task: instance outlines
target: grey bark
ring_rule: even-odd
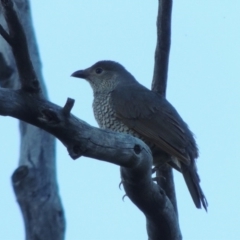
[[[55,152],[55,140],[53,136],[41,129],[25,122],[20,121],[19,123],[21,144],[20,149],[20,154],[18,167],[14,172],[12,176],[12,184],[24,219],[26,239],[30,240],[35,239],[54,239],[59,240],[64,238],[65,226],[64,214],[63,209],[59,195],[56,175]],[[14,0],[15,9],[16,9],[27,39],[30,58],[38,79],[44,96],[47,97],[46,91],[41,72],[41,64],[36,41],[32,25],[31,14],[28,0]],[[0,60],[2,75],[0,81],[1,87],[16,89],[20,88],[19,73],[17,69],[16,60],[13,55],[11,47],[4,39],[0,37],[0,51],[1,55]],[[1,25],[9,32],[17,30],[8,28],[3,16],[3,9],[1,9],[0,20]],[[2,1],[2,4],[11,5],[11,1]],[[19,60],[25,63],[24,59]]]
[[[128,135],[92,127],[88,124],[70,114],[71,106],[70,101],[62,108],[43,99],[37,98],[22,91],[16,91],[5,89],[0,90],[0,115],[11,116],[32,124],[37,126],[47,131],[56,137],[66,146],[70,156],[74,159],[83,156],[89,157],[115,164],[121,166],[121,170],[122,182],[127,195],[145,215],[147,222],[147,228],[149,239],[153,240],[162,239],[169,240],[181,238],[177,217],[173,206],[164,192],[152,180],[152,159],[151,152],[148,147],[141,140]]]
[[[158,0],[159,4],[158,6],[157,25],[157,41],[155,53],[155,62],[153,75],[152,86],[152,90],[157,92],[164,96],[165,98],[166,94],[167,85],[168,67],[169,60],[171,41],[171,20],[172,4],[172,0]],[[163,188],[174,207],[177,217],[178,215],[177,202],[176,197],[175,188],[172,169],[168,166],[163,166],[158,168],[156,172],[158,185]]]

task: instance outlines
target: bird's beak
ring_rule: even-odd
[[[85,70],[79,70],[71,74],[72,77],[74,77],[86,79],[87,78],[87,74]]]

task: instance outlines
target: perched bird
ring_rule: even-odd
[[[89,82],[93,90],[94,95],[93,108],[95,117],[100,127],[106,129],[110,129],[114,131],[127,133],[140,138],[148,144],[153,152],[159,152],[167,154],[169,158],[168,164],[180,171],[183,175],[193,200],[197,208],[204,207],[207,211],[207,201],[200,186],[200,180],[197,171],[195,159],[198,157],[198,149],[193,135],[174,107],[161,95],[148,89],[136,81],[136,79],[119,63],[112,61],[99,61],[92,66],[84,70],[80,70],[73,73],[72,76],[85,79]],[[162,163],[154,162],[155,166]]]

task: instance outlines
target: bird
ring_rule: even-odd
[[[150,147],[153,152],[159,152],[168,156],[168,164],[182,173],[194,203],[197,208],[205,207],[206,212],[208,205],[207,200],[201,188],[199,176],[197,172],[196,161],[198,157],[198,148],[193,134],[171,103],[163,96],[156,92],[150,90],[138,82],[131,73],[124,68],[120,63],[108,60],[103,60],[97,62],[90,67],[83,70],[76,71],[70,76],[84,79],[89,82],[93,90],[94,99],[93,102],[93,109],[95,118],[100,128],[113,130],[114,131],[130,134],[141,139]],[[153,162],[156,167],[160,162]]]

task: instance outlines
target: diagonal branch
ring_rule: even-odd
[[[9,43],[12,48],[12,50],[16,63],[20,79],[21,85],[24,90],[38,93],[40,91],[39,82],[38,80],[32,64],[29,52],[27,40],[25,35],[24,30],[18,18],[17,13],[14,7],[12,0],[1,0],[3,8],[3,12],[7,23],[9,33],[8,36],[6,32],[1,26],[2,30],[0,32],[4,39]]]
[[[101,129],[93,127],[72,115],[67,113],[60,107],[43,99],[40,99],[25,93],[23,90],[15,91],[7,89],[0,89],[0,115],[14,117],[39,127],[50,133],[60,140],[66,147],[70,156],[74,159],[84,156],[93,158],[115,164],[121,166],[121,174],[123,185],[127,195],[145,215],[147,222],[147,228],[149,240],[161,239],[168,240],[181,240],[181,235],[177,219],[174,208],[165,193],[152,180],[152,157],[151,152],[148,147],[139,139],[135,138],[128,134],[118,133],[108,130]],[[33,167],[23,166],[17,170],[13,176],[14,188],[17,190],[22,187],[22,182],[33,183],[35,172]],[[30,214],[34,215],[36,208],[24,208],[25,217]],[[19,202],[24,201],[26,196],[20,195]],[[72,105],[74,101],[70,100],[65,106],[69,104]],[[44,187],[40,191],[47,191]],[[68,111],[70,112],[71,105]],[[33,188],[36,185],[32,184]]]
[[[6,87],[7,84],[5,82],[9,79],[13,72],[13,69],[7,64],[5,59],[2,53],[0,51],[0,86],[2,87]]]
[[[9,45],[13,44],[11,43],[11,39],[9,35],[0,23],[0,34]]]

